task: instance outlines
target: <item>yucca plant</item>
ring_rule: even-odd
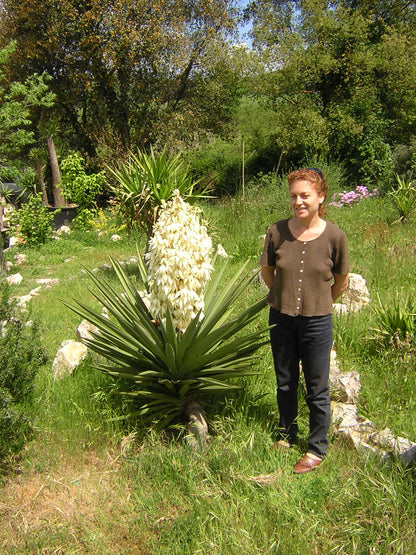
[[[370,329],[376,334],[371,338],[381,341],[386,345],[397,347],[412,346],[414,342],[416,334],[416,316],[415,312],[416,306],[413,298],[406,296],[405,298],[397,292],[393,300],[382,301],[379,294],[377,298],[378,303],[373,306],[373,311],[376,317],[378,327]]]
[[[136,222],[150,239],[153,226],[157,218],[158,211],[163,202],[167,202],[172,198],[174,190],[178,190],[182,198],[190,203],[203,198],[208,198],[208,188],[201,186],[199,182],[192,177],[182,160],[180,153],[175,155],[168,155],[165,148],[158,154],[151,148],[149,153],[140,150],[135,154],[131,152],[127,161],[120,164],[116,169],[108,167],[109,172],[116,179],[116,184],[112,186],[112,190],[130,224]]]
[[[397,182],[396,188],[392,189],[388,194],[399,217],[397,222],[407,222],[412,218],[416,210],[416,187],[412,179],[405,180],[400,178],[400,176],[396,176]]]
[[[119,292],[90,272],[90,276],[99,292],[95,296],[107,310],[110,319],[78,302],[70,308],[99,328],[94,338],[85,342],[90,349],[106,358],[109,363],[99,364],[101,370],[133,382],[133,388],[125,394],[138,400],[138,414],[158,421],[161,426],[167,426],[182,414],[187,414],[193,426],[192,432],[204,443],[207,427],[199,402],[201,395],[228,391],[239,387],[235,379],[252,373],[251,366],[258,348],[268,341],[265,336],[267,328],[246,333],[239,333],[250,324],[266,303],[264,298],[237,314],[233,311],[233,303],[246,289],[256,275],[245,276],[247,262],[223,287],[225,262],[214,280],[209,281],[215,258],[211,261],[212,244],[201,218],[201,210],[184,202],[177,190],[173,199],[164,205],[154,230],[146,256],[147,268],[140,254],[138,270],[145,291],[139,293],[118,262],[112,259],[112,265],[123,291]]]
[[[264,298],[235,315],[232,305],[254,279],[256,274],[245,275],[246,264],[221,288],[226,262],[206,290],[204,316],[200,310],[183,333],[175,329],[170,311],[166,311],[166,319],[157,321],[149,311],[143,297],[118,262],[111,258],[111,263],[122,291],[117,290],[91,272],[87,272],[98,292],[92,294],[107,309],[108,317],[78,301],[73,304],[63,303],[99,329],[92,339],[83,341],[91,350],[105,358],[109,363],[99,363],[96,368],[109,374],[132,382],[132,389],[123,394],[137,400],[137,410],[131,413],[158,422],[159,426],[166,427],[183,414],[187,414],[191,421],[202,421],[199,400],[205,394],[222,393],[241,387],[234,379],[253,374],[251,369],[257,350],[268,341],[267,329],[259,329],[243,334],[238,334],[251,323],[266,305]],[[140,272],[143,277],[146,271],[144,264],[140,262]]]

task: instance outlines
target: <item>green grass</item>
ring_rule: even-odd
[[[245,389],[235,394],[205,400],[211,438],[205,451],[194,453],[183,439],[184,431],[179,427],[163,434],[144,429],[137,423],[112,420],[128,410],[115,393],[116,384],[95,370],[91,357],[71,375],[56,383],[52,378],[51,365],[57,349],[64,339],[74,339],[78,318],[58,300],[76,298],[88,303],[94,303],[82,266],[98,268],[107,263],[109,254],[125,261],[136,254],[135,236],[115,243],[107,239],[78,233],[36,249],[27,250],[27,263],[14,269],[22,274],[25,280],[11,291],[20,296],[37,286],[37,278],[58,277],[59,284],[49,289],[43,287],[31,303],[31,316],[39,321],[49,361],[41,368],[36,382],[35,405],[37,436],[24,454],[19,475],[7,477],[0,492],[0,553],[108,553],[133,554],[350,553],[414,553],[416,549],[415,519],[416,515],[415,469],[408,469],[395,462],[355,452],[333,436],[327,459],[315,473],[300,477],[292,474],[292,466],[302,451],[302,444],[287,454],[272,449],[277,423],[274,375],[269,347],[263,347],[255,368],[260,375],[244,379]],[[343,370],[359,370],[362,384],[359,411],[381,428],[388,427],[396,434],[416,441],[416,378],[414,350],[399,351],[369,339],[376,320],[371,305],[359,313],[335,318],[338,357]],[[393,298],[396,290],[411,291],[416,280],[416,255],[411,224],[396,224],[389,200],[373,198],[351,208],[330,209],[329,218],[345,230],[350,244],[352,271],[365,276],[373,302],[378,294]],[[208,203],[204,209],[214,241],[222,244],[231,257],[230,271],[248,257],[253,270],[256,266],[268,224],[289,215],[284,188],[266,184],[246,188],[245,197]],[[265,293],[255,282],[240,303],[247,304]],[[307,438],[307,409],[302,401],[299,419],[301,437]],[[266,324],[268,314],[264,310],[257,325]],[[111,272],[100,270],[107,279],[113,280]]]

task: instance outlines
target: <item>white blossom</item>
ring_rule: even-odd
[[[184,202],[176,190],[173,199],[163,206],[153,231],[153,236],[149,242],[149,248],[146,258],[148,265],[148,276],[150,311],[156,318],[164,318],[168,309],[171,313],[176,330],[184,331],[198,312],[204,308],[204,291],[213,268],[211,264],[212,243],[205,226],[201,221],[201,210]]]

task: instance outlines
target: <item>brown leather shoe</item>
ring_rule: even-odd
[[[316,469],[321,463],[323,459],[319,458],[312,457],[307,453],[298,460],[295,464],[293,468],[294,473],[298,474],[302,474],[307,473]]]

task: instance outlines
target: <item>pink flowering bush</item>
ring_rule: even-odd
[[[357,186],[354,190],[348,191],[344,191],[340,193],[333,195],[331,202],[328,204],[331,206],[340,207],[356,205],[361,203],[364,199],[372,197],[378,196],[379,193],[377,188],[375,188],[371,191],[365,186]]]

